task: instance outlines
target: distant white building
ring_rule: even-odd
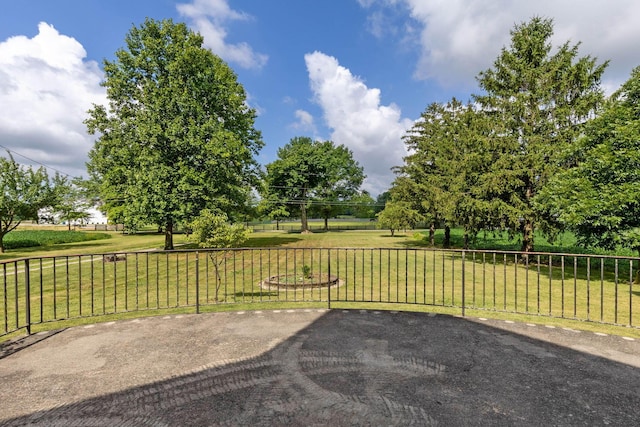
[[[107,216],[102,213],[102,212],[95,208],[91,208],[87,211],[90,215],[90,216],[87,221],[88,224],[107,224],[108,220]]]
[[[85,225],[90,224],[105,225],[108,223],[108,219],[101,211],[96,208],[90,208],[86,211],[90,216],[85,220],[72,221],[71,225]],[[38,213],[38,217],[40,218],[39,223],[45,223],[62,224],[67,225],[66,221],[62,220],[56,215],[52,214],[50,209],[41,209]]]

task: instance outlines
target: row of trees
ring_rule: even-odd
[[[373,205],[373,200],[359,190],[364,178],[362,167],[355,162],[349,150],[330,141],[316,141],[303,137],[293,139],[278,151],[278,159],[267,166],[266,176],[254,159],[263,144],[260,133],[254,128],[255,111],[248,107],[244,90],[227,64],[203,46],[203,37],[192,32],[183,24],[174,24],[171,20],[160,21],[148,20],[140,27],[134,27],[125,38],[126,46],[116,52],[116,60],[104,62],[105,81],[110,106],[94,105],[86,122],[90,133],[99,135],[87,164],[92,181],[100,183],[99,191],[110,220],[124,223],[126,227],[134,229],[144,224],[158,224],[165,232],[165,249],[173,249],[173,229],[176,224],[188,225],[204,211],[221,213],[233,220],[255,215],[254,209],[277,220],[292,216],[300,216],[303,230],[308,230],[307,206],[327,221],[345,206],[355,203]],[[261,204],[253,203],[259,195]]]
[[[94,105],[86,122],[89,133],[98,136],[87,163],[90,179],[81,183],[100,201],[110,220],[134,230],[143,225],[156,224],[165,232],[165,249],[173,249],[173,231],[176,224],[201,226],[201,213],[237,220],[256,214],[255,209],[275,219],[296,216],[301,218],[303,230],[308,230],[307,207],[326,221],[347,209],[359,215],[372,215],[375,203],[367,193],[359,190],[364,178],[363,169],[353,158],[351,151],[330,141],[316,141],[303,137],[293,139],[278,152],[278,159],[267,166],[266,176],[254,159],[263,144],[260,133],[254,128],[255,111],[248,107],[244,90],[227,64],[203,46],[203,38],[189,30],[185,24],[147,19],[140,27],[134,26],[125,37],[125,46],[117,51],[114,60],[104,60],[104,83],[109,105]],[[0,178],[5,186],[4,202],[0,203],[0,239],[19,224],[22,219],[35,218],[43,208],[55,205],[55,213],[67,220],[74,219],[87,209],[79,201],[88,199],[77,192],[79,187],[58,175],[50,182],[44,170],[20,169],[12,159],[0,165],[8,169]],[[11,197],[24,199],[23,205],[4,203]],[[258,196],[260,192],[261,204],[253,203]]]
[[[536,17],[513,28],[510,46],[504,48],[491,68],[477,75],[481,93],[465,104],[457,100],[430,105],[405,137],[409,152],[390,191],[391,201],[378,218],[394,230],[425,220],[432,224],[432,234],[438,224],[463,226],[468,242],[482,230],[504,230],[522,239],[522,251],[534,250],[534,230],[542,230],[551,236],[566,227],[576,232],[584,243],[606,247],[623,245],[640,250],[638,167],[640,71],[635,70],[628,82],[608,100],[604,96],[599,82],[607,64],[588,56],[578,57],[578,45],[567,43],[552,51],[553,21]],[[133,27],[113,61],[104,61],[108,106],[94,105],[85,124],[97,137],[88,166],[94,193],[99,195],[110,218],[134,230],[142,224],[156,224],[165,231],[165,249],[173,249],[173,226],[192,223],[203,212],[226,213],[232,220],[247,216],[259,193],[258,211],[276,220],[300,216],[303,231],[308,230],[307,217],[310,211],[327,220],[346,210],[368,216],[377,207],[371,196],[360,190],[365,175],[347,147],[299,136],[278,150],[278,158],[262,171],[254,158],[264,143],[254,125],[255,111],[247,106],[245,93],[232,70],[221,59],[203,47],[203,37],[174,22],[148,20],[139,27]],[[23,183],[2,176],[6,201],[14,192],[18,205],[0,203],[1,237],[44,206],[51,206],[54,192],[58,211],[70,218],[78,213],[76,185],[57,176],[51,183],[43,170],[21,170],[12,159],[2,164],[10,174],[22,177]],[[19,203],[33,192],[34,198],[19,209]]]
[[[564,43],[553,53],[551,43],[553,24],[551,20],[535,18],[515,27],[511,33],[511,44],[503,49],[491,68],[480,73],[477,79],[482,92],[466,105],[455,99],[443,104],[436,103],[429,106],[405,137],[405,142],[411,153],[397,170],[397,176],[391,191],[394,202],[403,201],[434,225],[463,226],[468,243],[481,230],[507,230],[512,237],[520,236],[523,251],[534,250],[534,230],[541,230],[551,237],[563,229],[573,230],[584,244],[608,248],[623,245],[640,251],[640,156],[638,152],[640,141],[640,69],[636,69],[627,83],[609,99],[605,99],[599,82],[607,65],[589,56],[578,57],[578,44]]]

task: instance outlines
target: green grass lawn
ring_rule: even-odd
[[[101,232],[67,231],[58,227],[54,230],[38,231],[29,226],[10,233],[5,237],[5,241],[10,242],[27,240],[42,246],[14,248],[11,244],[5,254],[0,254],[0,260],[28,257],[88,254],[155,249],[161,249],[164,244],[164,235],[153,232],[144,232],[136,234],[124,234],[120,232]],[[397,231],[393,237],[388,230],[356,230],[328,231],[317,230],[308,234],[284,231],[258,231],[251,234],[245,246],[250,247],[372,247],[385,248],[428,247],[428,231],[422,230]],[[549,242],[540,232],[535,235],[535,251],[543,252],[586,254],[586,253],[631,256],[636,255],[623,247],[615,251],[605,251],[580,247],[574,235],[566,232],[559,235],[554,242]],[[511,251],[519,251],[520,245],[518,238],[510,239],[506,233],[480,233],[471,245],[472,249]],[[463,248],[463,230],[453,228],[451,232],[452,248]],[[185,234],[175,234],[174,241],[175,247],[196,248]],[[435,232],[435,248],[442,248],[444,232],[441,228]],[[332,220],[345,226],[364,222],[342,220]]]
[[[92,314],[105,318],[131,317],[131,310],[158,310],[162,312],[193,311],[196,298],[204,311],[242,307],[266,309],[293,302],[299,305],[326,305],[328,289],[269,290],[260,287],[260,282],[268,276],[284,274],[300,275],[306,269],[322,273],[329,269],[344,281],[344,285],[331,291],[334,307],[371,307],[440,312],[460,315],[463,296],[467,312],[487,317],[505,317],[545,323],[565,324],[575,328],[604,330],[610,333],[640,337],[640,330],[571,320],[578,319],[625,324],[631,318],[634,325],[640,320],[639,293],[627,278],[638,269],[637,261],[630,270],[629,261],[620,261],[616,267],[611,260],[595,261],[587,268],[586,259],[554,256],[531,257],[526,263],[515,254],[499,255],[467,253],[463,264],[461,252],[441,250],[424,250],[426,236],[415,231],[399,232],[393,238],[387,230],[309,233],[261,232],[252,233],[245,246],[250,249],[235,251],[227,255],[218,270],[223,282],[217,290],[212,257],[201,251],[197,262],[194,252],[147,252],[131,255],[121,262],[107,262],[104,257],[95,254],[161,249],[165,236],[156,234],[125,235],[113,232],[108,239],[60,244],[44,247],[9,251],[4,257],[48,257],[31,263],[31,320],[42,323],[34,329],[56,327],[60,319],[72,319],[72,323],[95,321],[80,318]],[[24,306],[24,266],[20,263],[9,263],[4,273],[4,286],[0,286],[0,299],[15,300],[16,292],[19,309]],[[569,252],[575,243],[566,235],[552,249],[556,252]],[[10,324],[21,315],[10,302],[0,318],[8,318]],[[196,248],[184,235],[176,235],[176,244],[186,248]],[[493,239],[500,249],[513,250],[501,235]],[[463,274],[465,278],[464,294],[460,285]],[[483,245],[491,245],[489,238],[481,240]],[[618,276],[613,275],[614,267],[618,270]]]
[[[155,249],[162,249],[164,242],[164,235],[155,233],[124,234],[120,232],[93,232],[56,230],[50,233],[57,236],[63,243],[49,243],[45,241],[44,246],[33,246],[24,248],[8,249],[4,254],[0,254],[0,261],[28,257],[62,256],[67,255],[94,254],[121,252]],[[30,230],[18,230],[8,234],[4,239],[14,239],[13,233],[17,233],[15,238],[20,239],[20,234],[27,235],[34,232]],[[187,241],[185,235],[176,234],[173,241],[176,246],[184,245]],[[72,240],[63,238],[68,232],[69,236],[76,235],[84,235],[89,238]],[[91,237],[99,234],[100,238],[96,239]],[[39,231],[40,235],[50,234]]]

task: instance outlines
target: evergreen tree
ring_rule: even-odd
[[[422,213],[426,221],[430,224],[430,241],[432,245],[436,223],[443,222],[446,236],[451,226],[460,225],[465,229],[465,247],[478,231],[488,224],[491,217],[490,206],[483,197],[482,175],[487,172],[491,159],[491,153],[488,144],[488,128],[485,121],[485,116],[469,105],[464,105],[455,99],[446,104],[433,104],[422,114],[421,118],[405,136],[405,142],[411,154],[405,158],[405,165],[395,170],[399,175],[392,188],[393,200],[404,200],[412,203],[412,208]],[[449,240],[445,239],[444,246],[449,246]]]
[[[578,46],[566,42],[553,53],[550,41],[553,34],[552,20],[536,17],[528,22],[516,25],[511,34],[511,45],[503,49],[491,68],[479,74],[478,81],[484,93],[474,98],[489,118],[493,127],[495,158],[490,171],[482,178],[483,196],[492,207],[494,225],[510,231],[513,235],[522,234],[522,251],[532,251],[534,247],[534,229],[539,228],[551,233],[557,228],[557,222],[534,200],[552,176],[567,166],[564,162],[566,152],[583,131],[584,124],[596,113],[603,99],[600,80],[607,63],[599,64],[590,56],[578,57]]]

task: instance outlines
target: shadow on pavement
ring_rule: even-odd
[[[0,343],[0,359],[2,359],[47,339],[50,337],[62,332],[65,329],[59,329],[26,336],[13,340]]]
[[[49,347],[50,355],[58,349],[76,357],[77,368],[52,365],[38,368],[25,366],[13,373],[0,363],[2,388],[14,391],[2,396],[4,411],[21,404],[30,409],[45,404],[37,395],[56,391],[74,402],[60,404],[0,421],[0,425],[114,425],[164,426],[245,425],[634,425],[640,424],[640,368],[570,349],[574,335],[568,331],[566,347],[467,319],[419,313],[357,311],[326,311],[322,313],[300,310],[285,312],[258,312],[217,314],[127,322],[77,331],[73,338]],[[165,379],[102,394],[89,389],[97,383],[108,389],[134,380],[135,372],[147,373],[160,363]],[[9,357],[2,362],[31,363],[38,359],[25,353],[46,350],[54,338],[44,342]],[[298,324],[297,331],[285,336],[287,325]],[[78,399],[83,389],[98,396]],[[152,334],[164,334],[160,342]]]

